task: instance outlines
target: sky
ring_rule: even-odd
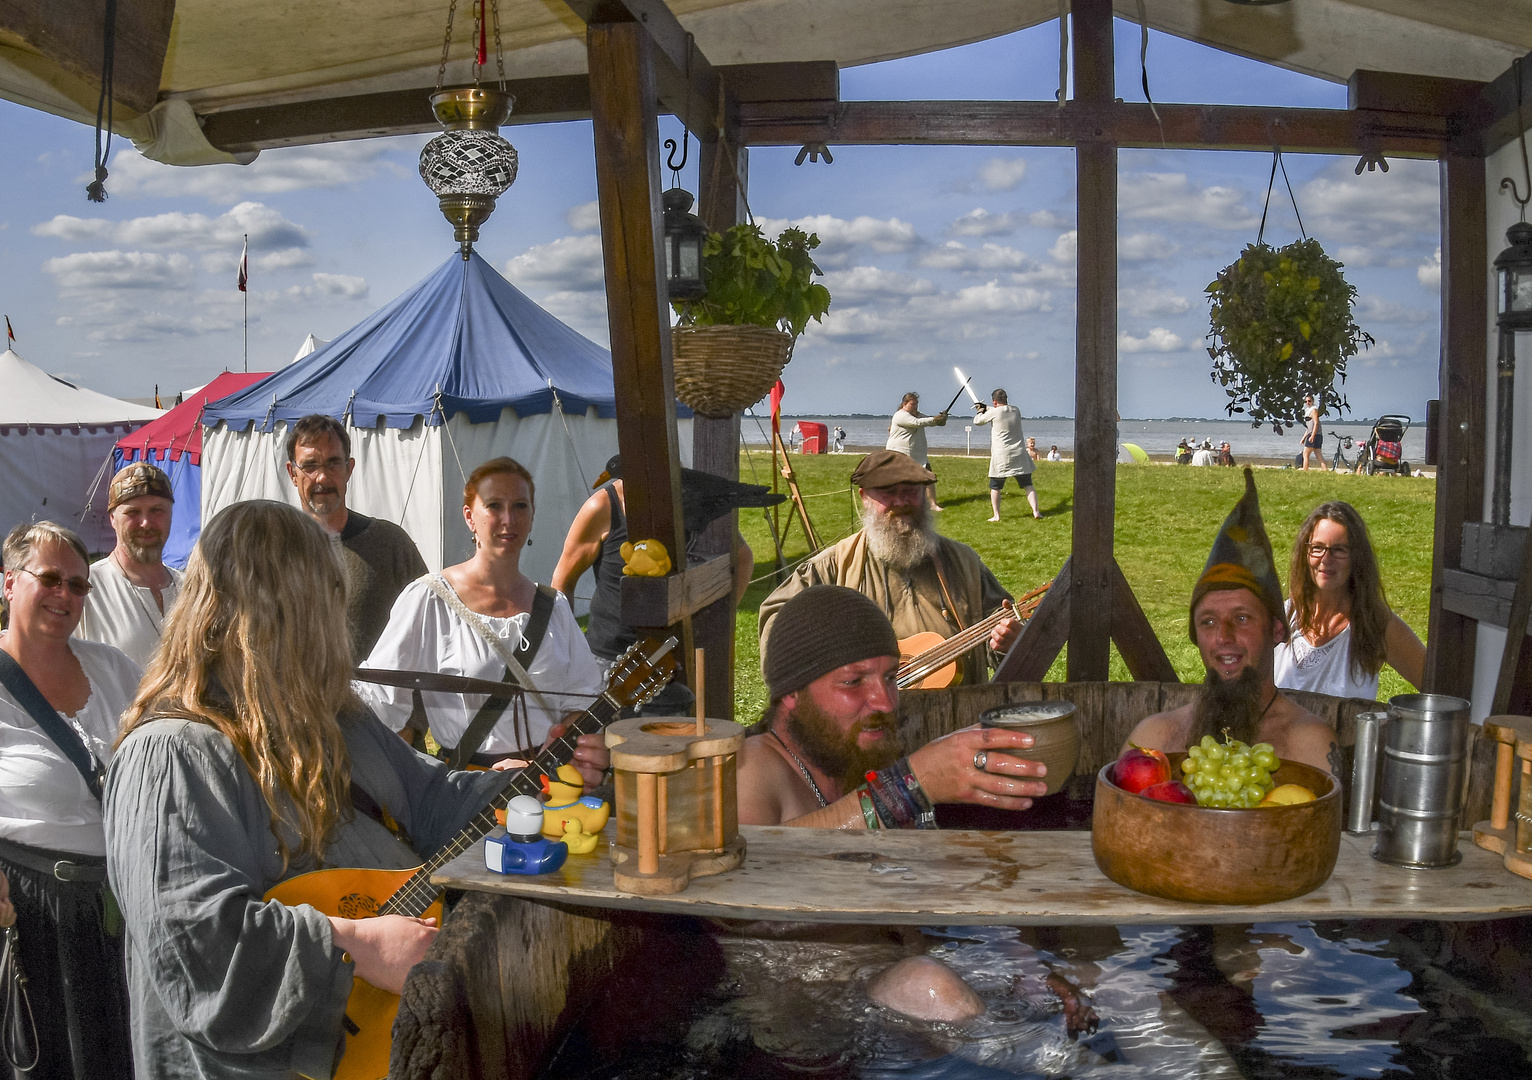
[[[289,362],[308,333],[330,340],[457,255],[450,228],[415,170],[423,135],[266,151],[250,166],[169,167],[143,159],[124,139],[115,143],[104,205],[85,201],[94,141],[90,128],[0,101],[0,312],[11,318],[19,354],[49,371],[102,392],[132,398],[187,389],[244,364],[244,298],[234,284],[243,235],[249,234],[248,370],[268,370]],[[906,389],[932,408],[956,392],[955,364],[982,392],[1003,386],[1026,415],[1072,415],[1074,376],[1074,154],[1068,148],[833,147],[834,163],[794,165],[797,147],[751,149],[748,203],[768,236],[792,222],[820,236],[816,258],[833,297],[829,315],[804,335],[785,374],[787,413],[891,413]],[[1122,149],[1119,153],[1119,410],[1125,417],[1224,416],[1225,395],[1208,377],[1206,285],[1258,235],[1272,154]],[[1389,171],[1354,173],[1355,157],[1284,156],[1304,229],[1340,261],[1358,293],[1356,320],[1378,343],[1354,359],[1345,391],[1357,418],[1395,411],[1420,417],[1437,390],[1440,256],[1437,163],[1392,158]],[[604,346],[607,338],[591,126],[577,122],[502,129],[521,155],[519,176],[482,230],[478,251],[545,308]],[[842,99],[1053,99],[1058,83],[1056,22],[983,43],[841,71]],[[1151,32],[1147,71],[1155,101],[1345,108],[1346,88]],[[1141,102],[1138,26],[1117,20],[1117,88],[1122,99]],[[1299,239],[1299,225],[1279,171],[1264,231],[1269,244]],[[680,182],[696,191],[696,147]],[[680,124],[662,116],[661,138],[680,137]]]

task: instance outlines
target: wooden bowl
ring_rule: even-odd
[[[1272,776],[1277,784],[1300,783],[1320,796],[1313,802],[1272,808],[1224,809],[1158,801],[1124,791],[1109,780],[1110,764],[1097,774],[1092,830],[1093,851],[1098,868],[1113,881],[1144,894],[1193,903],[1251,905],[1292,899],[1320,887],[1332,874],[1338,855],[1343,808],[1340,787],[1328,773],[1304,764],[1288,761]],[[1177,779],[1185,753],[1169,755]]]

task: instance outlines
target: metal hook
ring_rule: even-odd
[[[822,156],[826,164],[833,164],[834,159],[827,145],[823,143],[805,143],[796,156],[794,165],[801,166],[807,158],[816,164]]]
[[[672,138],[667,138],[664,142],[664,147],[668,151],[666,165],[673,173],[677,173],[686,167],[689,154],[689,130],[683,129],[683,139],[680,145],[681,157],[679,164],[675,161],[675,154],[678,143]]]
[[[1509,188],[1520,209],[1520,220],[1525,223],[1527,203],[1532,200],[1532,168],[1529,168],[1525,129],[1525,123],[1522,118],[1523,92],[1523,77],[1521,69],[1522,58],[1518,57],[1512,60],[1517,92],[1517,127],[1524,172],[1527,185],[1527,196],[1522,196],[1515,181],[1510,177],[1501,178],[1500,188],[1502,192]]]

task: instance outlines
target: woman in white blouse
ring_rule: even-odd
[[[1376,559],[1365,524],[1353,506],[1337,500],[1317,506],[1299,530],[1290,566],[1288,613],[1290,631],[1288,640],[1275,646],[1275,679],[1277,686],[1341,696],[1376,699],[1381,667],[1386,662],[1418,689],[1424,676],[1425,647],[1413,631],[1387,604]]]
[[[464,488],[464,516],[477,547],[473,558],[411,583],[395,601],[387,627],[362,667],[432,671],[493,680],[512,679],[530,687],[520,700],[505,707],[480,743],[462,756],[463,762],[487,766],[508,756],[523,756],[545,744],[565,720],[579,714],[604,687],[603,675],[563,595],[554,593],[545,631],[539,642],[524,642],[540,588],[518,568],[521,554],[529,542],[535,511],[535,486],[529,471],[514,459],[505,456],[483,463],[470,474]],[[421,695],[431,733],[441,747],[454,750],[487,700],[483,696],[428,692]],[[357,691],[389,727],[400,732],[412,716],[411,691],[358,682]],[[572,761],[591,787],[600,782],[610,760],[600,735],[581,736]],[[513,659],[524,669],[525,678],[512,667]],[[529,660],[523,650],[536,646]]]
[[[90,588],[87,551],[76,533],[49,521],[18,525],[4,540],[4,591],[11,619],[0,640],[4,685],[0,685],[0,872],[6,876],[18,926],[21,966],[28,979],[40,1047],[39,1065],[27,1075],[35,1078],[132,1075],[121,929],[109,930],[99,778],[110,756],[120,716],[135,694],[141,671],[128,657],[112,646],[72,638]],[[65,746],[32,717],[40,709]]]

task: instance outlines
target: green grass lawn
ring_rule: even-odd
[[[1200,681],[1203,672],[1198,654],[1187,635],[1187,602],[1219,525],[1242,492],[1243,470],[1155,466],[1118,467],[1115,543],[1117,559],[1182,679]],[[1284,583],[1292,542],[1303,519],[1318,503],[1336,498],[1353,503],[1369,525],[1392,607],[1425,639],[1429,602],[1435,480],[1257,469],[1256,476],[1264,516]],[[1073,464],[1040,462],[1034,480],[1045,519],[1034,520],[1014,483],[1006,491],[1001,524],[988,523],[987,457],[940,457],[934,462],[942,478],[937,491],[945,512],[936,516],[939,530],[972,546],[1009,590],[1017,595],[1053,579],[1071,547]],[[757,610],[772,588],[773,546],[767,521],[761,511],[744,511],[740,517],[741,529],[756,555],[756,578],[738,612],[736,710],[744,723],[757,718],[767,701],[759,673]],[[794,456],[792,460],[816,530],[826,545],[859,527],[848,485],[858,455]],[[768,453],[752,452],[741,455],[741,480],[770,484],[772,467]],[[787,531],[785,552],[790,563],[804,556],[808,547],[796,522]],[[1408,685],[1390,668],[1383,669],[1380,698],[1408,691]],[[1114,647],[1111,678],[1125,681],[1130,675]],[[1049,680],[1064,679],[1063,655],[1049,672]]]

